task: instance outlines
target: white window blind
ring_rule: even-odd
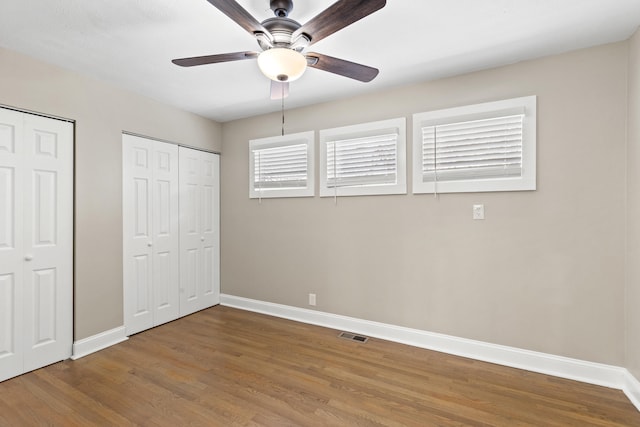
[[[327,178],[327,187],[331,188],[338,187],[347,187],[395,184],[397,180],[397,134],[386,134],[360,138],[331,141],[327,141],[327,162],[326,166]]]
[[[321,154],[320,165],[320,196],[345,196],[391,194],[406,194],[406,167],[405,163],[406,153],[405,118],[399,118],[324,130],[320,131]]]
[[[422,170],[423,182],[429,182],[441,180],[455,180],[479,178],[485,179],[490,178],[522,176],[522,162],[523,114],[432,126],[426,126],[422,128]]]
[[[314,149],[314,132],[309,132],[260,139],[250,141],[249,160],[250,165],[249,170],[250,179],[249,184],[250,198],[299,197],[314,195],[314,163],[313,159]]]
[[[295,189],[306,188],[308,176],[307,165],[308,161],[306,144],[297,144],[288,146],[259,149],[253,150],[254,162],[254,180],[253,185],[255,191],[277,189]]]
[[[438,193],[536,190],[536,111],[537,101],[535,96],[524,97],[415,114],[413,118],[414,139],[413,144],[413,193]]]

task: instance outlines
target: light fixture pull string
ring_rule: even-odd
[[[434,137],[434,198],[438,199],[438,190],[437,185],[438,187],[437,163],[438,161],[437,158],[437,126],[434,125],[433,129]]]
[[[281,130],[282,136],[284,136],[285,130],[285,123],[284,104],[284,91],[285,93],[284,83],[281,83],[281,102],[282,122],[282,132]]]
[[[336,161],[336,157],[337,145],[335,141],[333,143],[333,168],[334,188],[334,205],[337,206],[337,185],[338,179],[337,181]]]
[[[261,161],[261,151],[258,151],[258,168],[259,172],[258,181],[258,192],[259,196],[258,200],[260,205],[262,204],[262,193],[263,173]]]

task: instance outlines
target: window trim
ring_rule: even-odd
[[[292,134],[249,140],[249,199],[278,198],[311,197],[315,196],[315,131],[309,131]],[[258,149],[266,149],[290,146],[306,144],[307,148],[307,176],[306,187],[302,188],[291,188],[255,189],[253,184],[254,180],[255,162],[254,151]]]
[[[406,157],[406,117],[392,119],[365,123],[322,130],[319,131],[320,163],[320,197],[380,195],[407,194],[406,184],[407,180]],[[327,144],[337,139],[342,140],[389,134],[397,133],[396,150],[396,183],[364,186],[327,187]]]
[[[517,98],[438,110],[413,114],[413,151],[412,174],[413,194],[430,193],[487,192],[510,191],[525,191],[536,190],[536,137],[537,96],[527,96]],[[514,114],[524,114],[523,121],[522,146],[522,175],[514,177],[488,178],[479,178],[459,180],[428,182],[423,182],[422,169],[422,131],[423,127],[499,117]]]

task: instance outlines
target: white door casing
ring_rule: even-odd
[[[177,318],[179,314],[179,250],[178,229],[179,225],[178,204],[178,146],[145,138],[123,134],[123,262],[124,304],[126,334],[130,335]]]
[[[183,316],[219,303],[219,159],[217,155],[183,147],[180,147],[180,290],[180,314]]]
[[[73,123],[4,109],[0,109],[0,240],[0,350],[0,380],[8,378],[70,357],[72,348],[73,274]]]

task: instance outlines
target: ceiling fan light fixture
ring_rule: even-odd
[[[282,82],[290,82],[296,80],[302,76],[306,69],[307,65],[307,60],[300,52],[287,48],[274,48],[263,51],[258,57],[258,65],[263,74],[271,80]]]

